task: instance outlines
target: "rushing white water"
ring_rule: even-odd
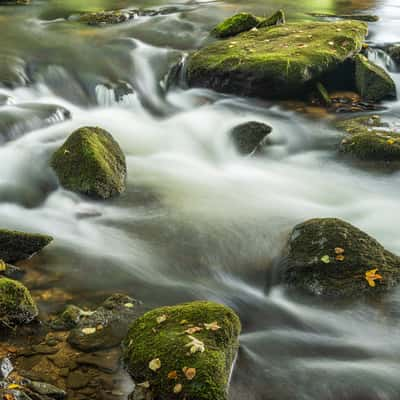
[[[362,304],[337,310],[315,299],[298,298],[270,282],[271,269],[285,242],[286,235],[295,224],[311,217],[341,217],[373,235],[389,249],[400,254],[399,173],[386,174],[360,169],[339,158],[335,150],[340,136],[323,122],[310,121],[297,114],[256,101],[223,96],[206,90],[170,88],[164,82],[169,69],[187,51],[200,43],[217,17],[240,9],[239,2],[206,2],[193,10],[97,31],[85,28],[74,46],[71,38],[58,43],[62,50],[49,52],[47,64],[43,62],[35,69],[36,83],[28,87],[2,90],[10,104],[0,107],[0,128],[3,112],[22,104],[55,105],[55,112],[30,119],[24,116],[12,135],[0,148],[0,217],[3,227],[47,233],[54,236],[55,242],[39,256],[42,270],[48,273],[63,272],[58,285],[66,290],[89,297],[95,291],[125,291],[139,298],[149,306],[174,303],[195,298],[208,298],[229,304],[239,312],[243,322],[242,344],[232,382],[231,398],[240,400],[293,399],[307,400],[316,399],[398,399],[400,394],[398,371],[400,364],[399,319],[400,293],[394,293],[379,310]],[[120,198],[106,202],[92,201],[60,188],[48,164],[51,154],[74,129],[87,125],[101,126],[112,133],[126,154],[128,167],[128,191]],[[273,127],[272,144],[259,157],[243,157],[237,153],[229,137],[230,128],[249,119],[265,122]],[[380,43],[400,40],[399,6],[381,1],[375,9],[383,18],[371,31],[371,39]],[[55,19],[53,24],[40,24],[40,33],[59,35],[57,28],[68,30],[67,23]],[[394,123],[400,115],[400,102],[386,104],[385,118]],[[372,51],[371,55],[387,68],[389,60]],[[96,49],[91,35],[101,38]],[[400,87],[400,74],[391,73]],[[70,112],[72,119],[65,119],[64,108]],[[252,2],[255,9],[261,8],[259,2]],[[87,52],[92,59],[78,56]]]

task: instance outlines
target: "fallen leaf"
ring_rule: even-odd
[[[161,360],[158,358],[154,358],[156,359],[152,359],[149,363],[149,367],[152,371],[156,371],[161,368]]]
[[[129,308],[133,308],[134,306],[134,304],[132,303],[126,303],[125,302],[124,307]]]
[[[104,326],[100,324],[100,326],[99,324],[96,328],[96,330],[103,330],[104,328]]]
[[[190,335],[194,334],[194,333],[202,331],[202,328],[197,326],[193,327],[191,327],[185,330],[185,334],[186,333]]]
[[[169,378],[167,379],[172,379],[176,380],[178,377],[177,371],[175,369],[174,371],[170,371],[167,376]]]
[[[204,325],[206,329],[206,330],[210,330],[215,331],[220,329],[222,328],[218,325],[217,321],[212,321],[214,322],[208,323],[210,324],[204,323]]]
[[[367,281],[370,287],[375,287],[376,285],[375,281],[383,279],[383,277],[379,274],[377,274],[378,269],[374,269],[367,271],[365,274],[365,278]]]
[[[396,142],[394,141],[396,140],[390,139],[388,141],[387,139],[387,144],[392,145]]]
[[[13,395],[9,393],[6,393],[3,395],[4,399],[5,400],[15,400],[14,396]]]
[[[329,255],[323,255],[325,256],[321,257],[321,261],[326,264],[329,264],[330,263],[330,259]]]
[[[334,46],[336,44],[332,41],[331,41],[327,43],[331,46]]]
[[[96,328],[94,327],[89,327],[81,329],[81,332],[86,335],[90,335],[95,333],[96,332]]]
[[[345,256],[341,254],[338,255],[334,258],[338,261],[343,261],[345,260]]]
[[[12,384],[14,383],[10,384],[7,387],[7,389],[11,390],[16,389],[22,389],[22,386],[21,386],[17,384]]]
[[[191,368],[185,367],[182,369],[185,375],[186,379],[191,380],[196,376],[196,368]]]
[[[165,314],[162,315],[156,318],[157,323],[160,324],[161,324],[161,323],[166,321],[167,317]]]
[[[185,347],[190,347],[190,353],[195,354],[193,353],[201,352],[201,353],[205,351],[205,346],[203,342],[199,340],[192,336],[189,336],[189,338],[192,341],[185,345]]]
[[[344,253],[345,251],[343,248],[337,247],[333,250],[335,250],[335,254],[338,254],[339,255]]]
[[[173,393],[177,394],[181,392],[183,388],[183,385],[181,384],[176,384],[173,389]]]
[[[148,381],[147,381],[137,384],[137,386],[142,387],[147,389],[150,388],[150,382]]]

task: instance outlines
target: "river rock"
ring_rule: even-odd
[[[10,327],[21,324],[26,324],[34,320],[38,315],[38,309],[27,288],[22,284],[8,278],[0,277],[0,326],[5,327]]]
[[[212,35],[218,38],[224,38],[234,36],[238,34],[249,30],[257,26],[260,22],[258,18],[251,14],[242,12],[242,13],[236,14],[217,25],[212,31]]]
[[[187,79],[190,86],[195,87],[204,87],[223,92],[269,99],[289,98],[303,96],[326,74],[337,68],[360,51],[367,32],[367,26],[364,22],[352,21],[341,21],[337,22],[310,22],[292,23],[266,28],[262,28],[243,33],[231,39],[221,40],[211,44],[189,56],[187,70]]]
[[[231,130],[231,136],[237,149],[241,154],[246,155],[251,154],[260,148],[265,142],[266,138],[272,131],[271,127],[263,123],[255,121],[251,121],[238,125]]]
[[[62,186],[69,190],[83,194],[94,198],[107,199],[122,193],[125,189],[125,183],[127,171],[125,157],[119,145],[107,131],[97,127],[83,127],[72,133],[66,141],[54,154],[51,160],[51,165],[56,173]]]
[[[0,229],[0,260],[7,262],[13,262],[27,259],[28,258],[35,253],[41,250],[50,243],[54,239],[50,236],[34,233],[28,233],[24,232]]]
[[[355,70],[356,78],[356,87],[363,99],[374,102],[389,98],[396,98],[396,86],[393,80],[385,70],[379,66],[371,62],[363,55],[360,54],[355,57],[356,72]]]
[[[336,127],[347,133],[341,142],[340,147],[340,152],[351,156],[359,160],[364,161],[383,162],[387,163],[400,161],[400,137],[399,133],[394,132],[389,125],[383,122],[379,116],[368,116],[364,117],[359,117],[340,121],[336,123]]]
[[[343,14],[323,13],[319,13],[313,12],[308,14],[312,16],[319,18],[331,18],[346,19],[363,21],[368,22],[375,22],[379,21],[379,16],[371,14]]]
[[[372,296],[382,294],[395,287],[400,281],[400,258],[387,250],[373,238],[354,226],[342,220],[334,218],[310,219],[296,226],[290,234],[282,264],[284,268],[284,280],[287,285],[301,289],[311,294],[344,298],[357,298],[361,296]],[[367,276],[375,278],[368,281]]]
[[[399,65],[400,63],[400,44],[395,44],[397,45],[392,45],[387,48],[386,50],[387,52],[395,63]]]
[[[207,399],[220,400],[226,400],[229,378],[232,366],[238,347],[238,338],[241,328],[239,318],[230,308],[216,303],[203,301],[158,308],[151,311],[134,321],[123,344],[124,358],[129,371],[137,384],[138,390],[142,391],[143,387],[151,392],[154,398],[165,400],[180,398],[203,400]]]
[[[69,344],[78,349],[87,352],[95,351],[103,349],[108,349],[119,345],[125,336],[131,321],[138,316],[140,308],[137,301],[125,295],[119,294],[115,294],[107,299],[102,305],[93,312],[87,312],[81,316],[76,327],[72,329],[68,337]]]
[[[38,395],[46,396],[58,400],[64,399],[67,395],[65,391],[51,384],[43,382],[32,381],[28,379],[24,379],[24,385],[34,392],[40,394]]]
[[[30,82],[26,72],[26,65],[25,61],[17,57],[8,56],[3,54],[0,58],[0,86],[4,86],[10,88],[14,88],[18,86],[23,86]]]

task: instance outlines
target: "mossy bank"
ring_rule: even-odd
[[[156,399],[164,400],[175,399],[198,400],[227,400],[228,381],[233,362],[238,348],[238,338],[241,328],[239,318],[230,308],[212,302],[198,301],[175,306],[158,308],[147,313],[133,323],[124,344],[125,361],[129,371],[136,382],[138,390],[146,389]]]

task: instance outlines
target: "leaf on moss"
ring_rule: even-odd
[[[205,351],[205,346],[203,342],[199,340],[192,336],[188,336],[190,340],[192,341],[185,345],[185,347],[190,347],[190,353],[195,354],[193,353],[201,352],[201,353]]]
[[[147,389],[150,388],[150,382],[148,381],[144,381],[146,382],[138,383],[137,386]]]
[[[365,279],[366,279],[370,287],[375,287],[376,285],[376,280],[380,280],[384,278],[379,274],[377,274],[378,269],[373,269],[365,272]]]
[[[183,385],[178,383],[178,384],[175,385],[173,389],[173,393],[177,394],[181,393],[183,389]]]
[[[124,307],[129,308],[134,308],[134,304],[132,303],[126,303],[125,302]]]
[[[193,380],[196,375],[196,368],[192,368],[184,367],[182,370],[184,373],[187,380]]]
[[[321,261],[326,264],[329,264],[330,263],[330,259],[329,255],[325,255],[321,257]]]
[[[340,247],[336,247],[334,250],[336,255],[344,254],[345,250],[344,249]]]
[[[196,326],[192,327],[191,327],[185,330],[185,334],[186,333],[190,335],[191,335],[198,332],[202,331],[203,328]]]
[[[7,267],[5,262],[2,260],[0,260],[0,272],[6,271]]]
[[[170,371],[167,376],[169,378],[167,379],[176,380],[178,377],[178,375],[176,370],[172,371]]]
[[[149,363],[149,368],[154,372],[161,368],[161,360],[158,358],[154,358],[156,359],[152,359]]]
[[[160,324],[166,321],[167,319],[167,315],[164,314],[156,318],[157,323]]]
[[[182,325],[184,325],[188,323],[188,321],[184,319],[185,320],[181,320],[180,323]]]
[[[337,255],[335,258],[337,261],[343,261],[345,260],[345,256],[342,254]]]
[[[214,321],[212,322],[208,324],[209,323],[204,323],[204,325],[207,331],[208,330],[215,331],[220,329],[222,328],[218,325],[217,321]]]

